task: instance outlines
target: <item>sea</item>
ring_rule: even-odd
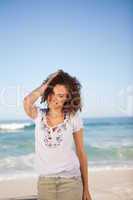
[[[104,170],[129,168],[133,168],[133,117],[101,117],[99,118],[83,118],[84,128],[84,147],[88,157],[88,165],[90,170],[99,170],[104,169]],[[5,121],[1,120],[0,123],[0,180],[10,179],[14,178],[32,176],[37,176],[34,168],[35,152],[35,125],[33,121],[27,120],[11,120]]]

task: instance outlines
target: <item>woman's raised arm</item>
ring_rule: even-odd
[[[26,96],[24,97],[23,102],[23,106],[26,113],[29,117],[33,118],[33,119],[37,117],[37,109],[35,105],[34,104],[39,97],[42,96],[42,95],[46,89],[47,88],[47,84],[42,84],[42,85],[35,89],[30,93]]]
[[[50,82],[60,73],[60,70],[56,71],[57,72],[50,74],[52,75],[48,78],[47,82],[44,82],[40,85],[42,86],[40,86],[31,92],[31,93],[24,97],[23,103],[24,109],[26,113],[29,117],[33,118],[33,119],[37,117],[37,109],[35,105],[34,104],[37,99],[41,96],[42,96],[45,91],[47,88],[48,87],[50,86]]]

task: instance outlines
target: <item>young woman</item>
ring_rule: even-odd
[[[80,111],[82,110],[81,101],[81,93],[80,95],[81,86],[80,82],[74,77],[67,73],[62,70],[58,70],[58,71],[48,76],[48,77],[40,86],[24,97],[23,106],[24,104],[24,109],[28,116],[34,120],[35,124],[35,154],[36,158],[35,162],[37,171],[39,175],[38,180],[37,186],[38,192],[38,200],[91,200],[91,196],[89,191],[88,178],[88,164],[87,157],[86,153],[84,149],[83,138],[83,124],[82,119],[80,115]],[[45,103],[47,104],[46,108],[42,109],[34,105],[35,101],[41,96],[41,103]]]

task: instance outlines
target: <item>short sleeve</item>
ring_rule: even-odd
[[[80,113],[78,111],[73,117],[72,123],[73,125],[73,132],[79,131],[82,127],[83,129],[83,120]]]

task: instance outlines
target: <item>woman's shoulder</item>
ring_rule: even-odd
[[[40,106],[36,106],[37,112],[37,117],[35,118],[41,117],[43,113],[44,113],[48,110],[45,108],[41,108]]]
[[[75,132],[79,130],[81,130],[79,129],[83,127],[83,120],[81,114],[81,112],[79,111],[76,112],[71,115],[71,121],[73,125],[73,132]]]
[[[80,111],[76,111],[76,112],[70,114],[70,120],[75,121],[79,121],[77,120],[82,119],[82,115]]]

